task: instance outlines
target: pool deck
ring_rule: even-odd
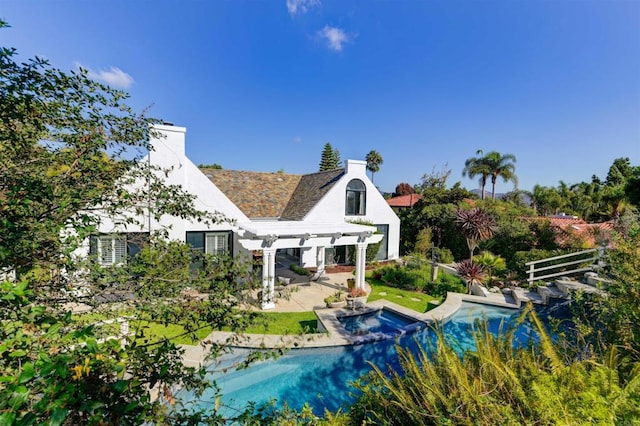
[[[183,358],[185,365],[196,367],[205,363],[212,344],[222,344],[239,347],[252,348],[305,348],[352,345],[364,343],[362,336],[353,336],[344,329],[338,320],[339,316],[358,314],[385,308],[414,320],[422,326],[439,322],[446,322],[460,307],[463,302],[474,302],[516,309],[521,306],[509,296],[501,294],[492,294],[486,297],[454,293],[448,293],[444,303],[427,312],[420,313],[386,300],[379,300],[368,303],[365,307],[353,310],[342,308],[334,309],[326,308],[323,299],[339,290],[346,291],[346,280],[354,276],[350,273],[327,274],[324,280],[306,285],[300,285],[285,298],[276,301],[276,307],[268,312],[295,312],[316,311],[319,329],[327,331],[313,334],[291,335],[247,334],[239,336],[229,332],[213,332],[202,341],[200,345],[181,345],[185,351]],[[367,343],[373,339],[366,339]]]

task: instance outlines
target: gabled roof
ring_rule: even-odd
[[[296,175],[280,173],[252,172],[205,168],[200,170],[248,217],[252,219],[275,219],[302,220],[306,215],[321,199],[344,173],[344,169],[338,169],[304,175]]]
[[[287,205],[300,181],[303,176],[280,173],[253,172],[203,168],[201,170],[248,218],[279,218]]]
[[[281,216],[282,219],[295,220],[302,220],[307,214],[322,198],[344,174],[344,169],[336,169],[334,170],[319,172],[302,176],[299,183]]]
[[[386,200],[390,207],[404,207],[408,208],[413,206],[418,200],[422,198],[422,194],[413,193],[415,194],[411,194],[394,197]]]

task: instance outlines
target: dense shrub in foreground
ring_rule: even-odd
[[[640,420],[640,366],[636,363],[627,377],[618,374],[621,358],[616,356],[615,347],[604,357],[593,356],[565,361],[534,313],[530,310],[523,315],[530,315],[541,336],[538,347],[514,348],[513,329],[496,337],[482,325],[473,333],[477,350],[467,352],[461,356],[458,349],[441,336],[433,347],[423,348],[417,356],[402,348],[398,348],[402,371],[389,373],[376,366],[371,374],[356,385],[363,395],[351,408],[351,424],[404,425],[411,424],[434,425],[471,424],[634,424]]]

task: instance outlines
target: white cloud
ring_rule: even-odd
[[[101,81],[115,88],[129,88],[134,82],[132,76],[117,67],[112,66],[107,70],[101,70],[97,72],[85,67],[79,63],[74,64],[79,68],[85,68],[88,72],[88,76],[92,79]]]
[[[318,0],[287,0],[286,3],[288,11],[291,16],[302,15],[312,8],[320,5],[322,1]]]
[[[319,36],[327,41],[329,48],[335,51],[342,51],[343,47],[343,44],[350,41],[349,37],[341,28],[331,27],[327,25],[321,30],[318,33]]]

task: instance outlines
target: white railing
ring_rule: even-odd
[[[527,281],[531,283],[539,280],[583,272],[592,271],[603,265],[600,261],[603,254],[604,249],[590,249],[582,251],[543,259],[526,263],[528,276]],[[575,259],[566,262],[543,266],[544,264],[561,259]],[[564,269],[568,266],[579,265],[583,265],[587,262],[588,266],[579,267],[574,269]],[[544,273],[541,275],[535,275],[540,273]],[[562,271],[556,271],[562,268]],[[554,272],[550,271],[557,270]]]

